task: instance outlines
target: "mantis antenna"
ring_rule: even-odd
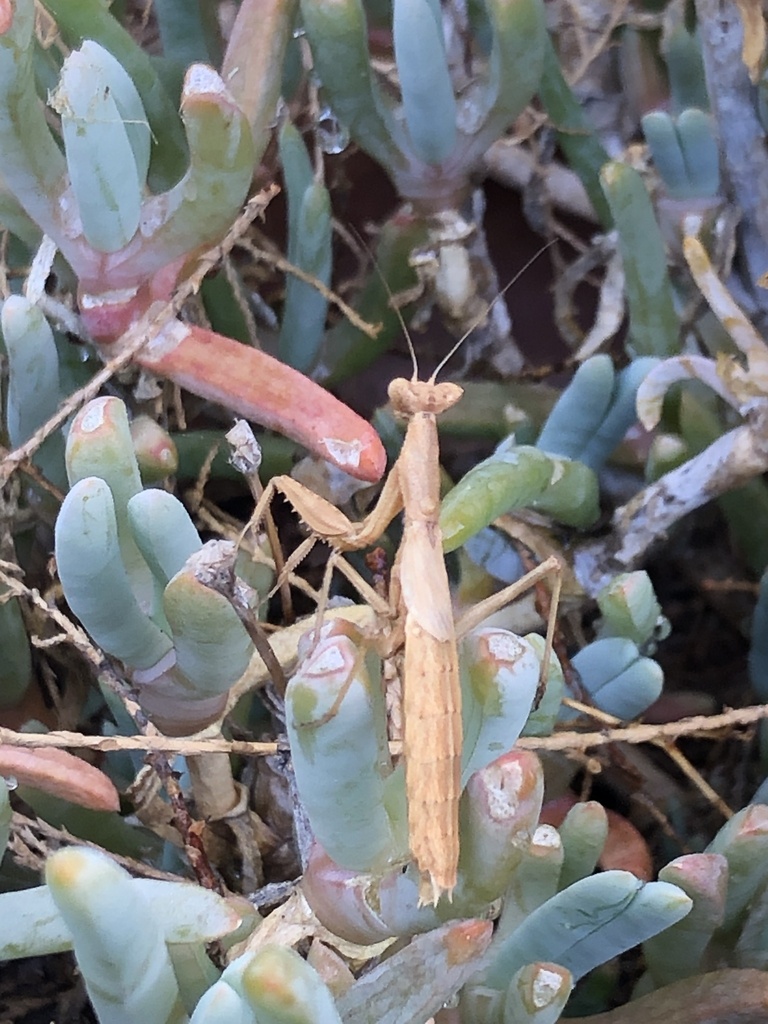
[[[475,319],[471,325],[451,348],[435,369],[430,379],[431,384],[435,382],[439,373],[456,353],[478,325],[482,323],[494,306],[506,293],[528,270],[558,239],[553,238],[536,251],[497,294],[479,315]],[[415,355],[410,337],[408,337],[409,346],[415,363]]]

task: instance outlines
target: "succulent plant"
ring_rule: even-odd
[[[198,581],[195,568],[218,555],[217,542],[205,549],[192,522],[180,502],[167,492],[142,487],[125,408],[117,398],[94,399],[75,417],[67,441],[67,468],[71,485],[56,522],[56,561],[69,605],[99,645],[128,666],[146,712],[167,732],[193,733],[216,719],[223,709],[229,687],[242,675],[252,654],[251,641],[229,602]]]
[[[359,145],[372,155],[394,179],[400,195],[429,209],[459,205],[456,197],[466,190],[469,174],[491,142],[500,137],[533,96],[541,74],[546,37],[543,5],[537,0],[488,0],[481,23],[491,43],[483,48],[483,34],[471,24],[468,39],[473,45],[472,59],[478,66],[468,79],[464,53],[448,51],[442,34],[440,6],[431,0],[395,1],[392,6],[392,32],[400,95],[394,101],[370,68],[365,13],[361,0],[341,0],[330,5],[314,0],[301,0],[301,14],[312,49],[315,72],[333,112]]]

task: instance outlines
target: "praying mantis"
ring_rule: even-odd
[[[555,578],[542,671],[549,662],[559,588],[560,564],[554,555],[507,588],[478,605],[455,624],[439,524],[440,491],[437,417],[461,399],[462,387],[450,382],[421,381],[395,378],[388,388],[393,410],[408,421],[404,443],[373,510],[360,522],[353,522],[332,504],[286,475],[272,478],[257,504],[252,521],[259,522],[276,490],[286,497],[313,534],[340,553],[373,545],[400,511],[404,513],[403,538],[392,569],[389,598],[391,614],[398,627],[393,634],[403,648],[403,739],[410,851],[422,877],[421,897],[423,901],[436,903],[443,892],[450,894],[456,885],[459,854],[458,816],[462,741],[461,700],[457,640],[495,610],[521,595],[549,573]]]
[[[251,523],[261,521],[275,492],[280,492],[291,504],[312,533],[339,554],[375,544],[398,513],[403,512],[403,537],[392,568],[388,612],[395,625],[392,635],[393,649],[402,646],[402,701],[403,743],[410,851],[421,876],[420,901],[436,903],[443,893],[451,894],[457,883],[462,727],[458,639],[494,611],[526,592],[545,576],[552,575],[554,582],[539,689],[541,693],[552,648],[561,566],[553,555],[519,580],[474,607],[455,624],[440,527],[440,471],[437,417],[459,401],[464,391],[457,383],[435,381],[438,373],[460,342],[426,381],[419,380],[414,348],[408,338],[414,365],[413,377],[393,379],[388,390],[393,411],[407,423],[403,447],[385,482],[375,506],[361,522],[351,521],[343,512],[287,475],[272,478],[256,505]]]

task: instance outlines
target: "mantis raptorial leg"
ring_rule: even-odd
[[[442,548],[442,537],[439,525],[440,479],[437,416],[460,400],[462,389],[455,383],[396,379],[389,386],[389,397],[395,411],[408,421],[402,450],[387,479],[374,509],[360,522],[350,521],[341,511],[288,476],[274,477],[255,509],[254,518],[261,517],[274,490],[283,493],[315,536],[339,552],[358,549],[375,543],[398,512],[404,511],[403,537],[392,570],[389,613],[397,618],[403,638],[403,736],[410,849],[425,882],[421,896],[435,902],[443,892],[451,893],[456,884],[459,849],[458,808],[459,804],[462,734],[457,638],[497,608],[512,601],[548,573],[559,575],[559,564],[554,556],[513,585],[466,614],[456,626],[454,622],[450,589]],[[542,673],[548,665],[554,627],[554,612],[550,617]]]

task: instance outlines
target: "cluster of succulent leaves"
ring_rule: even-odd
[[[10,291],[0,314],[7,369],[3,433],[11,449],[26,443],[90,374],[64,335],[74,324],[71,310],[44,293],[51,268],[61,293],[77,295],[81,330],[104,356],[125,329],[168,299],[186,264],[225,236],[245,201],[267,147],[281,91],[285,102],[275,146],[287,199],[287,258],[309,280],[289,275],[280,316],[272,321],[272,349],[309,405],[323,391],[301,373],[331,385],[366,366],[389,346],[400,324],[389,297],[415,286],[409,257],[432,238],[434,215],[464,209],[480,157],[537,96],[620,259],[628,321],[623,370],[603,353],[586,357],[551,409],[506,438],[447,493],[439,520],[447,552],[461,549],[466,577],[482,571],[509,583],[521,570],[491,527],[500,516],[524,509],[575,539],[600,521],[601,474],[642,408],[657,408],[670,384],[697,378],[747,420],[765,400],[762,351],[742,349],[753,377],[678,353],[690,317],[711,353],[733,345],[721,327],[694,309],[691,275],[667,267],[688,234],[715,238],[723,205],[720,158],[699,40],[681,3],[669,4],[660,44],[669,104],[642,116],[642,128],[657,179],[655,195],[629,161],[613,160],[566,80],[541,0],[491,0],[467,6],[463,46],[446,39],[439,1],[274,0],[267,12],[244,0],[225,55],[200,5],[155,0],[164,59],[151,59],[99,0],[43,0],[68,53],[40,45],[32,0],[15,0],[0,35],[0,223],[9,233]],[[609,829],[600,804],[577,803],[558,828],[540,824],[545,772],[534,753],[512,749],[518,736],[544,737],[576,715],[562,701],[570,695],[624,721],[640,716],[661,696],[663,674],[653,655],[665,622],[645,572],[615,572],[588,592],[600,608],[593,639],[570,659],[581,683],[576,693],[553,655],[544,694],[536,698],[543,639],[486,626],[461,640],[463,749],[459,880],[453,899],[422,907],[409,849],[403,768],[390,757],[380,661],[343,615],[311,633],[284,697],[297,794],[314,834],[304,865],[302,894],[324,927],[346,944],[381,945],[379,963],[355,979],[345,966],[332,983],[294,950],[263,940],[252,904],[193,884],[132,878],[110,856],[88,847],[67,846],[48,857],[44,885],[0,894],[0,960],[72,949],[95,1011],[102,1022],[289,1022],[304,1024],[424,1021],[450,1001],[460,1020],[489,1024],[557,1021],[579,979],[642,942],[646,969],[635,991],[674,1018],[674,982],[722,970],[768,969],[767,806],[758,801],[737,813],[703,851],[677,858],[649,882],[619,869],[597,873]],[[55,558],[66,603],[99,649],[117,661],[147,717],[167,735],[188,735],[221,723],[231,692],[253,659],[252,642],[228,600],[200,580],[207,567],[232,553],[221,541],[204,544],[184,504],[158,484],[178,469],[176,447],[158,426],[113,395],[94,398],[35,449],[34,469],[65,495],[61,502],[32,475],[22,502],[55,526]],[[362,281],[353,303],[362,319],[382,324],[375,341],[346,319],[328,325],[333,266],[333,197],[296,113],[306,89],[306,46],[336,152],[351,139],[388,174],[404,206],[381,226],[375,269]],[[135,358],[139,364],[306,444],[313,437],[271,406],[265,378],[244,398],[231,359],[256,359],[235,269],[228,280],[208,278],[201,292],[212,332],[173,319],[160,344]],[[645,469],[651,481],[707,449],[732,423],[701,388],[686,388],[667,405]],[[38,813],[113,852],[176,866],[173,846],[105,809],[89,820],[23,780],[19,795]],[[33,679],[33,658],[21,601],[0,602],[0,707],[19,705]],[[753,570],[768,564],[763,526],[768,493],[756,478],[722,509]],[[765,583],[755,621],[751,667],[755,690],[763,700],[768,679]],[[382,18],[390,29],[398,86],[375,73],[368,29]],[[131,733],[134,724],[105,688],[93,700],[106,732]],[[178,437],[178,452],[202,461],[217,431]],[[38,538],[21,529],[14,538],[20,563],[32,570]],[[241,562],[255,608],[273,582]],[[11,827],[10,796],[0,784],[0,844],[5,851]],[[222,378],[208,379],[194,360],[207,345],[209,374],[221,360]],[[267,448],[285,468],[286,450],[272,437]],[[629,26],[622,47],[648,44]],[[264,378],[280,364],[251,363]],[[763,78],[756,110],[765,118]],[[26,283],[20,272],[38,250]],[[207,954],[216,942],[222,970]]]

